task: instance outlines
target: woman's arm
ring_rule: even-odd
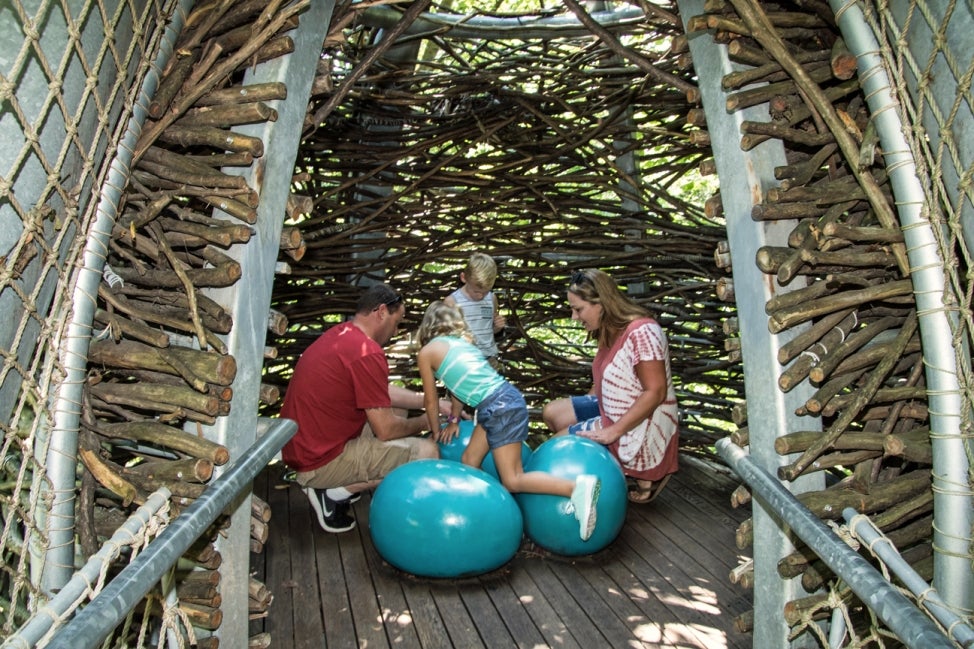
[[[585,432],[584,435],[603,444],[608,444],[617,440],[624,434],[652,415],[656,408],[665,400],[668,389],[666,378],[665,362],[661,360],[639,361],[634,369],[643,390],[630,407],[617,421],[608,426]]]

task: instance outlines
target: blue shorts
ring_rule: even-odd
[[[571,397],[571,402],[575,413],[576,423],[568,427],[568,434],[575,435],[583,431],[593,430],[601,419],[598,398],[594,395],[589,394],[581,396]]]
[[[523,396],[511,383],[505,383],[503,387],[497,390],[481,402],[475,410],[475,423],[484,427],[488,444],[491,449],[510,444],[523,442],[527,439],[529,430],[529,422],[527,406]]]
[[[570,398],[574,411],[576,421],[581,421],[599,416],[600,414],[598,397],[591,394],[587,394],[582,396],[575,396]]]

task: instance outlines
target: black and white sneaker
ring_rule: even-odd
[[[330,501],[340,505],[350,505],[358,502],[361,498],[361,492],[356,492],[344,498],[336,498],[329,492],[336,491],[332,489],[328,489],[325,494],[329,499]],[[344,494],[349,492],[343,490]]]
[[[319,524],[326,532],[339,533],[353,530],[357,522],[348,513],[349,508],[348,501],[339,503],[329,498],[325,490],[306,487],[304,491],[308,497],[312,508],[317,517]]]

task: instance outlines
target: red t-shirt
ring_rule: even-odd
[[[367,420],[365,409],[391,407],[389,391],[389,366],[383,349],[354,324],[347,322],[330,328],[305,350],[299,359],[285,394],[280,416],[297,421],[298,432],[282,449],[283,460],[296,471],[310,471],[325,465],[341,453],[347,441],[360,435]]]

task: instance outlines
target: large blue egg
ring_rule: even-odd
[[[627,505],[627,483],[621,468],[616,460],[604,446],[589,439],[572,435],[553,437],[540,445],[533,453],[525,471],[542,471],[573,480],[580,474],[595,474],[602,480],[597,509],[596,527],[588,540],[582,541],[579,535],[579,523],[568,510],[569,499],[552,495],[520,493],[515,496],[522,511],[525,534],[539,546],[557,554],[568,556],[588,555],[603,549],[617,537],[624,523]]]
[[[474,427],[473,420],[461,420],[458,425],[459,429],[458,435],[448,442],[439,442],[440,458],[460,462],[463,453],[469,443]],[[489,451],[482,462],[481,468],[499,481],[499,477],[493,457],[493,452]],[[526,466],[532,454],[532,450],[527,443],[522,442],[522,466]]]
[[[520,546],[523,534],[523,523],[520,509],[511,494],[496,480],[480,471],[453,461],[427,459],[407,463],[393,470],[380,483],[373,495],[369,513],[370,533],[377,551],[388,562],[399,569],[418,576],[450,578],[482,574],[503,566],[514,556]]]

